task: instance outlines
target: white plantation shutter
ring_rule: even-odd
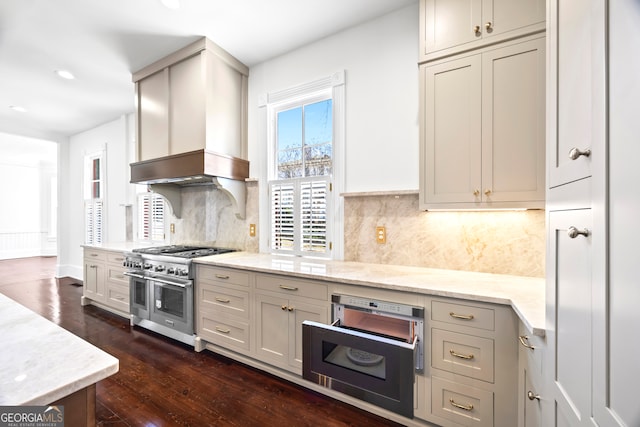
[[[305,252],[322,253],[327,252],[327,200],[328,180],[313,180],[300,183],[300,192],[301,196],[300,207],[301,250]]]
[[[294,183],[271,183],[271,219],[272,223],[271,236],[271,245],[274,250],[290,251],[294,251],[295,212],[294,189]]]
[[[330,242],[327,218],[329,202],[330,176],[309,178],[297,178],[270,182],[271,208],[271,249],[275,252],[289,253],[299,255],[312,255],[316,256],[329,255],[330,247]]]
[[[85,203],[85,229],[86,233],[85,240],[86,244],[99,244],[103,243],[103,235],[102,231],[103,227],[103,204],[102,200],[87,200]]]
[[[139,240],[154,241],[164,241],[165,237],[165,202],[161,195],[153,193],[146,193],[138,195],[138,232]]]

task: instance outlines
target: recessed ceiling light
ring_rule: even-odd
[[[9,108],[13,110],[18,112],[25,113],[27,112],[27,109],[23,107],[15,105],[10,105]]]
[[[166,7],[170,9],[179,9],[180,7],[180,0],[160,0],[162,4]]]
[[[57,76],[64,79],[71,80],[75,79],[75,76],[70,72],[66,70],[56,70],[54,71]]]

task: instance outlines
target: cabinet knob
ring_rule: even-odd
[[[294,310],[294,307],[290,307],[292,306],[288,307],[288,311],[291,312]]]
[[[532,401],[535,400],[540,400],[540,396],[539,395],[534,393],[533,391],[529,390],[527,393],[527,395],[528,399]]]
[[[571,226],[570,228],[569,226],[567,233],[570,238],[573,239],[579,236],[580,235],[587,237],[588,237],[590,233],[588,229],[586,229],[580,230],[573,226]]]
[[[480,27],[481,26],[478,25],[474,26],[473,30],[475,34],[479,34],[480,32]]]
[[[492,31],[492,22],[488,21],[487,23],[486,21],[485,28],[488,32]]]
[[[485,189],[484,193],[487,197],[488,196],[492,193],[492,190],[490,189]]]
[[[287,310],[287,306],[286,305],[282,305],[281,308],[284,312],[285,311]]]
[[[582,156],[588,157],[592,154],[590,149],[581,150],[575,147],[571,149],[569,153],[569,157],[571,160],[575,160]]]
[[[473,193],[474,196],[478,197],[480,195],[480,191],[477,189],[475,189]]]

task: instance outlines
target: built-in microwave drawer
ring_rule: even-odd
[[[198,287],[199,297],[199,309],[203,309],[215,312],[242,317],[248,319],[249,317],[249,292],[233,288],[221,286],[217,286],[206,283],[199,283]]]
[[[432,379],[432,394],[431,398],[432,404],[432,414],[441,418],[452,421],[462,426],[494,427],[494,397],[493,392],[455,383],[435,376]]]
[[[434,300],[432,303],[432,320],[444,322],[457,325],[482,329],[495,331],[495,313],[493,309],[463,304],[452,303]]]
[[[274,275],[258,274],[256,277],[256,289],[281,293],[291,296],[298,296],[306,298],[311,298],[326,301],[329,299],[328,292],[328,286],[323,283],[307,281],[301,279],[289,278]]]
[[[197,334],[208,341],[226,348],[233,349],[250,350],[250,328],[248,322],[228,318],[224,316],[217,316],[205,311],[200,311],[197,321]]]
[[[494,339],[484,338],[432,328],[432,367],[453,373],[489,382],[494,382]]]

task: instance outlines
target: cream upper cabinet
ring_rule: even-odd
[[[421,152],[420,209],[521,208],[544,208],[545,182],[544,172],[545,162],[545,39],[538,37],[481,50],[474,54],[460,56],[422,65],[420,70],[421,104]]]
[[[202,39],[134,73],[133,79],[136,84],[138,161],[146,160],[203,149],[240,158],[246,158],[247,95],[248,91],[248,68],[209,40]]]
[[[549,117],[548,184],[551,188],[591,176],[592,161],[593,155],[600,157],[601,153],[591,153],[594,149],[594,138],[601,137],[597,128],[602,126],[598,118],[603,116],[602,107],[604,103],[604,54],[598,51],[603,49],[603,33],[594,30],[597,18],[592,9],[592,1],[571,0],[567,1],[554,1],[550,3],[549,39],[550,53],[548,59],[549,75],[558,77],[549,81],[549,113]]]
[[[420,61],[425,61],[471,49],[542,31],[545,27],[545,0],[420,0]]]

